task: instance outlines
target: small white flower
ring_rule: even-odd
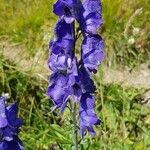
[[[6,98],[6,99],[10,98],[10,97],[9,93],[2,93],[2,96]]]
[[[129,44],[131,45],[135,43],[135,40],[132,36],[128,41]]]
[[[135,27],[133,29],[133,35],[137,35],[140,31],[140,29]]]

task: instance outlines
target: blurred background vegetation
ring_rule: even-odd
[[[97,86],[96,98],[97,97],[97,109],[98,116],[102,118],[102,125],[96,128],[97,136],[94,138],[86,136],[85,141],[81,145],[80,149],[91,150],[150,150],[150,115],[149,106],[140,103],[140,95],[146,91],[150,90],[150,88],[132,87],[125,87],[117,83],[113,83],[107,84],[103,82],[103,76],[104,66],[115,69],[121,68],[125,69],[127,67],[131,70],[150,60],[150,8],[150,4],[149,0],[102,0],[103,8],[103,14],[104,24],[99,31],[105,40],[106,46],[105,52],[106,54],[105,59],[100,68],[97,75],[94,76],[95,83]],[[48,76],[37,75],[33,75],[33,71],[29,66],[27,70],[24,70],[24,67],[19,68],[19,62],[13,61],[7,57],[5,57],[5,51],[7,51],[7,56],[9,55],[15,59],[22,58],[22,53],[19,55],[13,56],[13,54],[17,48],[22,51],[26,61],[33,60],[40,52],[40,56],[44,56],[43,58],[42,64],[40,64],[42,70],[48,56],[48,51],[47,49],[49,40],[53,35],[53,28],[57,19],[57,18],[52,12],[52,5],[55,0],[0,0],[0,45],[0,73],[0,94],[5,93],[9,93],[11,97],[10,102],[17,100],[20,102],[20,116],[25,120],[20,135],[23,141],[26,150],[41,150],[58,149],[71,150],[71,128],[69,127],[70,121],[67,109],[62,117],[56,115],[58,113],[50,113],[51,103],[45,95],[45,92],[48,84],[47,82]],[[12,51],[12,45],[16,45],[14,51]],[[5,48],[1,43],[5,43]]]

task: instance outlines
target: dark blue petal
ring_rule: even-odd
[[[5,98],[4,97],[0,97],[0,128],[2,128],[6,126],[7,126],[8,123],[6,113],[5,102]]]
[[[90,75],[86,69],[86,67],[85,69],[82,65],[81,68],[79,70],[79,74],[80,82],[82,83],[80,83],[82,90],[83,93],[94,93],[96,88],[95,89],[94,83],[90,77]]]
[[[101,5],[100,0],[83,0],[83,4],[81,8],[80,9],[79,18],[79,22],[81,27],[83,31],[87,31],[86,32],[95,34],[97,30],[102,24],[103,22],[101,12]]]
[[[59,73],[56,73],[52,74],[52,75],[50,79],[50,84],[47,91],[47,95],[50,97],[54,104],[55,109],[56,108],[59,107],[63,107],[61,108],[64,109],[64,105],[65,105],[70,94],[70,88],[68,82],[69,84],[69,77],[63,74]]]
[[[79,115],[79,119],[80,133],[83,139],[84,131],[87,129],[90,135],[91,134],[93,137],[95,134],[95,132],[93,128],[93,125],[98,125],[100,124],[100,120],[97,117],[94,110],[95,106],[95,100],[93,96],[87,93],[85,94],[83,94],[82,98],[81,96],[80,104]]]
[[[10,105],[5,109],[7,109],[6,113],[7,111],[7,115],[8,121],[10,126],[17,128],[19,128],[23,123],[22,119],[18,118],[17,119],[18,109],[18,104],[16,103],[14,103]]]
[[[74,5],[75,7],[74,0],[56,0],[58,1],[54,4],[53,8],[53,12],[60,17],[63,17],[67,24],[68,23],[72,23],[74,20],[75,18]]]
[[[52,46],[50,47],[50,51],[53,53],[58,55],[59,54],[68,54],[71,58],[73,55],[73,40],[71,39],[59,38],[58,40],[54,41],[53,42]]]
[[[68,39],[72,40],[73,38],[73,32],[72,34],[73,31],[72,24],[69,24],[64,21],[64,19],[60,18],[62,19],[58,19],[60,20],[56,23],[55,31],[54,29],[57,40],[58,39],[65,39],[70,40]]]
[[[67,24],[63,19],[60,19],[57,24],[55,30],[56,39],[50,42],[50,48],[51,52],[48,61],[48,65],[52,71],[66,71],[71,65],[71,61],[75,61],[72,59],[74,59],[73,44],[72,30],[73,30],[71,25]]]
[[[7,142],[3,140],[4,141],[0,141],[0,150],[8,150]]]
[[[68,66],[68,70],[67,73],[70,74],[73,74],[71,75],[70,75],[70,79],[73,81],[70,82],[73,82],[74,81],[75,83],[74,79],[75,81],[75,76],[78,76],[78,68],[77,59],[75,58],[71,59],[68,59],[67,62]],[[71,78],[72,76],[74,78],[72,79]]]
[[[73,88],[73,95],[72,93],[73,99],[76,103],[77,102],[81,99],[82,94],[82,90],[79,82],[78,82],[74,84],[72,88]]]
[[[95,136],[96,134],[92,126],[88,127],[87,128],[87,129],[89,133],[91,136]]]
[[[49,68],[53,71],[59,71],[57,70],[62,71],[63,71],[67,70],[68,66],[67,65],[67,57],[63,54],[56,55],[52,53],[48,60],[48,64]]]
[[[82,61],[85,67],[86,68],[90,71],[96,72],[94,71],[97,70],[98,66],[103,59],[104,57],[104,43],[102,39],[99,35],[87,35],[86,37],[85,35],[82,45]]]
[[[62,0],[57,0],[57,1],[53,6],[53,11],[56,15],[60,16],[64,15],[64,10]]]
[[[19,132],[19,128],[22,124],[22,120],[19,118],[17,118],[18,108],[17,102],[12,104],[7,106],[7,108],[4,101],[5,99],[4,97],[0,97],[0,129],[0,136],[1,140],[0,143],[0,150],[23,150],[23,147],[21,146],[21,142],[18,138],[17,136]]]
[[[0,148],[2,147],[4,149],[0,149],[1,150],[24,150],[22,143],[18,137],[17,136],[13,136],[13,140],[9,141],[2,140],[4,141],[2,143],[1,141]]]
[[[13,134],[15,134],[15,132],[13,132],[13,129],[12,131],[10,127],[5,127],[5,129],[4,127],[2,131],[3,133],[3,139],[7,141],[12,141],[13,139]]]

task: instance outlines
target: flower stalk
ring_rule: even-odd
[[[77,121],[77,117],[76,119],[77,115],[77,104],[73,101],[72,100],[73,106],[71,110],[73,111],[71,111],[72,115],[73,129],[73,136],[74,150],[78,150],[78,132]],[[75,22],[75,21],[71,24],[73,24],[73,36],[74,40],[73,49],[74,53],[73,51],[74,55],[75,53],[76,39],[77,41],[76,37]]]
[[[76,116],[77,118],[77,104],[75,103],[70,102],[71,111],[71,115],[73,126],[73,139],[72,137],[73,143],[72,141],[73,145],[73,150],[78,150],[78,131],[77,120]]]

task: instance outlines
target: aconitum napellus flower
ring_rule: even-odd
[[[47,95],[50,97],[54,104],[51,110],[55,110],[56,108],[60,108],[60,114],[64,111],[68,101],[71,96],[75,103],[79,104],[79,125],[81,137],[83,137],[86,130],[92,135],[95,135],[95,132],[93,128],[94,125],[100,125],[100,120],[97,116],[95,112],[95,99],[94,95],[96,88],[92,79],[92,75],[97,72],[98,67],[104,57],[104,44],[103,40],[99,34],[98,36],[97,30],[103,23],[101,11],[101,4],[100,0],[57,0],[53,7],[53,11],[59,18],[56,24],[54,31],[54,38],[51,40],[49,45],[50,53],[48,61],[48,65],[52,72],[52,75],[50,76],[49,85],[47,91]],[[80,50],[80,58],[76,56],[76,43],[78,39],[79,32],[82,33],[83,39]],[[74,29],[76,25],[79,28]]]
[[[21,140],[18,137],[19,129],[23,122],[22,119],[18,118],[17,119],[18,108],[17,103],[14,103],[10,105],[6,106],[5,101],[6,100],[5,97],[0,97],[0,150],[24,150]]]

